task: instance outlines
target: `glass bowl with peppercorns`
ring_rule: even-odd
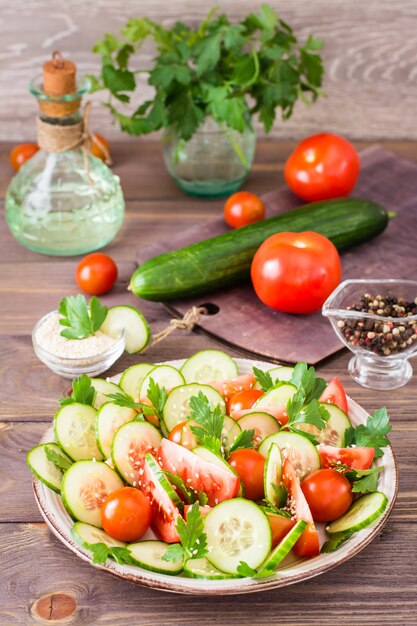
[[[374,389],[396,389],[406,384],[412,376],[413,370],[408,360],[417,353],[417,281],[388,279],[384,280],[352,280],[343,281],[329,297],[323,305],[322,314],[330,320],[336,333],[344,343],[354,354],[349,363],[349,371],[353,379],[362,386]]]

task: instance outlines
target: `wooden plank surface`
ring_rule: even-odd
[[[298,104],[293,119],[283,123],[278,115],[272,135],[281,138],[299,137],[325,129],[336,132],[349,132],[350,137],[375,139],[394,138],[404,139],[417,138],[414,110],[417,94],[416,67],[417,41],[415,35],[417,28],[417,8],[414,0],[336,0],[295,0],[288,2],[270,0],[270,4],[291,24],[302,41],[311,32],[325,40],[326,44],[323,52],[326,71],[324,87],[326,95],[311,108]],[[0,139],[27,140],[34,137],[36,104],[26,90],[29,81],[41,72],[41,63],[57,48],[77,62],[80,73],[96,73],[99,68],[98,57],[91,53],[92,46],[106,31],[117,35],[127,18],[146,16],[170,25],[178,19],[194,23],[202,18],[215,3],[208,4],[202,0],[173,0],[167,3],[162,0],[99,0],[87,3],[82,0],[58,1],[52,5],[48,0],[1,0],[0,40],[0,119],[4,120],[0,128]],[[264,0],[223,0],[220,7],[233,19],[239,19],[260,6]],[[106,109],[97,105],[93,120],[94,128],[112,138],[121,138],[120,130],[113,125]],[[137,97],[132,106],[148,98],[151,92],[142,73],[138,79]],[[138,56],[138,67],[149,69],[154,49],[146,44]],[[100,94],[96,94],[93,100],[100,100]]]
[[[3,222],[0,232],[0,578],[0,626],[64,623],[85,626],[100,624],[154,626],[225,625],[315,626],[395,624],[416,625],[417,597],[415,570],[417,539],[417,494],[415,478],[417,439],[415,412],[417,375],[406,387],[395,392],[374,392],[358,387],[350,378],[347,371],[348,354],[343,352],[322,364],[318,372],[327,378],[339,376],[348,393],[370,411],[385,403],[393,421],[392,443],[399,462],[399,497],[390,520],[379,538],[348,563],[320,577],[295,586],[258,595],[204,599],[182,597],[133,586],[92,568],[67,551],[48,531],[43,523],[32,496],[30,475],[25,462],[26,451],[39,441],[57,406],[57,399],[68,390],[68,382],[54,375],[36,359],[31,347],[30,332],[37,319],[56,305],[62,295],[76,292],[73,274],[78,259],[53,259],[26,251],[10,237]],[[180,229],[212,217],[221,209],[222,201],[198,202],[181,194],[168,180],[154,143],[139,142],[135,145],[114,145],[116,166],[129,201],[128,227],[108,250],[120,265],[120,278],[112,299],[139,304],[156,332],[167,323],[169,316],[158,304],[138,302],[125,289],[139,247],[170,235],[173,229]],[[269,191],[282,182],[282,166],[291,144],[265,143],[259,145],[256,164],[247,187],[260,192]],[[176,333],[153,349],[145,358],[154,361],[185,357],[200,349],[218,344],[201,335]],[[65,621],[58,621],[62,608],[59,593],[68,594],[67,601],[76,600],[76,613]],[[5,162],[9,146],[0,147],[0,189],[4,192],[10,172]],[[399,154],[417,161],[417,151],[414,143],[388,145]],[[49,618],[44,622],[35,617],[35,603],[42,599],[46,602]],[[135,356],[124,356],[108,373],[113,374],[138,361]]]

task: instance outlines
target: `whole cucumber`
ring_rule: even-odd
[[[341,250],[367,241],[384,231],[388,222],[388,214],[381,205],[367,200],[352,198],[341,198],[311,204],[215,237],[195,243],[184,248],[161,254],[146,261],[136,269],[132,276],[130,285],[134,294],[146,300],[165,301],[193,296],[240,283],[249,277],[251,263],[257,249],[267,238],[276,233],[286,231],[298,232],[305,231],[315,231],[326,236]]]

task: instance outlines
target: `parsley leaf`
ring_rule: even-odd
[[[88,308],[84,295],[79,294],[75,296],[68,296],[60,301],[58,312],[62,316],[59,321],[60,325],[68,327],[59,334],[68,339],[81,339],[94,334],[102,325],[106,317],[108,309],[106,306],[102,305],[96,296],[91,297]]]
[[[276,507],[279,511],[286,504],[288,497],[288,492],[284,484],[279,485],[272,483],[271,484],[272,488],[276,497]]]
[[[143,403],[137,403],[127,394],[123,392],[115,392],[117,393],[104,394],[113,401],[113,403],[118,405],[118,406],[130,408],[138,410],[142,410],[142,407],[148,405],[143,405]]]
[[[123,564],[136,565],[136,564],[132,557],[128,547],[110,547],[109,550],[110,555],[114,558],[118,564]]]
[[[333,534],[323,545],[321,549],[321,553],[330,553],[335,551],[351,537],[354,533],[348,531],[344,531],[346,532],[341,532]]]
[[[136,563],[132,558],[129,549],[126,547],[115,547],[107,546],[104,542],[93,544],[89,544],[88,548],[92,553],[92,562],[95,564],[104,564],[110,556],[119,564],[124,564],[135,565]]]
[[[379,472],[384,469],[383,465],[366,470],[355,470],[355,478],[352,487],[352,492],[357,493],[368,493],[376,491],[378,486],[378,480]]]
[[[61,473],[64,473],[73,463],[67,457],[57,453],[55,449],[50,446],[46,444],[44,448],[47,459],[52,462]]]
[[[207,397],[200,391],[197,396],[192,396],[189,401],[190,413],[190,417],[199,425],[190,427],[199,444],[208,448],[217,454],[221,455],[222,443],[222,433],[224,425],[224,417],[218,404],[213,410]]]
[[[146,411],[145,409],[141,409],[146,413],[151,414],[156,414],[160,420],[162,418],[162,414],[166,401],[168,397],[168,393],[164,387],[160,387],[154,380],[153,378],[150,378],[147,392],[147,396],[152,405],[152,411]]]
[[[254,428],[249,430],[242,430],[236,438],[229,451],[229,456],[233,452],[240,449],[250,448],[254,448],[254,438],[255,432]]]
[[[304,388],[300,388],[288,401],[286,407],[286,411],[289,419],[286,427],[292,430],[299,430],[294,428],[294,424],[310,424],[321,430],[325,427],[330,415],[327,409],[323,406],[321,406],[317,399],[313,399],[309,404],[305,404],[305,400],[306,396]]]
[[[92,560],[93,564],[104,564],[109,557],[109,548],[105,543],[99,542],[101,543],[91,544],[87,547],[92,553]]]
[[[262,391],[265,392],[269,391],[274,385],[272,378],[269,372],[265,372],[256,367],[253,367],[253,373],[257,381],[260,386]]]
[[[346,429],[344,445],[347,447],[354,445],[358,446],[371,447],[375,448],[375,458],[380,458],[384,454],[381,448],[389,445],[389,441],[386,436],[392,429],[389,420],[386,407],[382,407],[374,412],[371,416],[368,416],[366,425],[362,424]]]
[[[92,384],[91,385],[91,380],[86,374],[82,374],[81,376],[73,380],[72,385],[72,392],[70,397],[64,397],[59,400],[60,405],[63,406],[74,403],[79,403],[92,406],[94,401],[95,395],[95,390]]]
[[[272,513],[288,519],[292,518],[291,517],[291,513],[285,509],[283,508],[279,508],[274,506],[270,503],[266,501],[266,506],[262,506],[262,507],[266,513]]]
[[[314,367],[308,367],[307,363],[302,362],[295,365],[290,382],[295,385],[299,389],[303,388],[305,395],[305,403],[308,404],[314,399],[318,399],[327,385],[324,379],[315,377],[315,371]]]
[[[274,576],[274,572],[272,570],[265,568],[258,570],[251,567],[244,561],[240,561],[240,562],[237,568],[237,572],[240,576],[244,577],[263,578]]]
[[[199,503],[195,502],[187,513],[186,520],[179,516],[176,527],[182,545],[176,544],[172,544],[162,557],[162,560],[175,562],[182,558],[184,561],[194,558],[201,558],[207,555],[207,535],[203,532],[204,526],[204,522],[201,515]]]
[[[189,488],[181,477],[168,471],[169,470],[163,470],[163,472],[168,479],[171,484],[175,487],[179,494],[184,500],[188,504],[193,504],[197,502],[203,506],[207,503],[208,499],[206,494],[204,492],[200,492],[196,493],[193,489]]]

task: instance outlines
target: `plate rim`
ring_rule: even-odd
[[[331,560],[309,570],[282,578],[278,576],[267,580],[254,580],[242,586],[226,586],[226,580],[218,581],[223,585],[210,587],[212,581],[201,579],[208,586],[204,589],[184,586],[177,582],[182,579],[172,575],[172,582],[158,579],[159,574],[137,567],[138,573],[134,574],[120,570],[118,563],[104,564],[93,564],[90,553],[84,548],[73,540],[66,530],[61,528],[58,522],[53,518],[42,493],[42,489],[48,489],[40,480],[33,476],[32,483],[35,499],[41,514],[46,524],[54,536],[58,538],[70,551],[95,568],[111,574],[116,577],[138,585],[168,592],[186,595],[209,596],[221,594],[228,595],[238,595],[259,592],[289,586],[320,575],[348,561],[361,551],[375,539],[387,522],[396,502],[398,491],[398,465],[395,453],[390,445],[386,447],[392,455],[393,461],[394,488],[392,498],[376,526],[370,530],[368,535],[351,547],[349,553],[335,560]],[[245,358],[234,358],[238,363],[253,364],[270,367],[271,364],[265,361]],[[42,436],[40,443],[45,443],[50,436],[53,427],[49,426]],[[187,359],[175,359],[156,363],[155,366],[162,364],[182,363]],[[355,401],[348,397],[349,402],[364,411],[366,410]],[[120,380],[121,373],[105,380]],[[237,579],[230,579],[236,584]]]

